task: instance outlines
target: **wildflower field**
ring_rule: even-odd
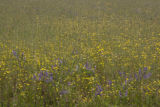
[[[160,107],[160,0],[0,0],[0,107]]]

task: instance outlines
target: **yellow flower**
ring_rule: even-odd
[[[25,96],[25,92],[23,90],[20,94],[21,96]]]

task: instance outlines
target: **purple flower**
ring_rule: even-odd
[[[50,76],[50,81],[52,81],[53,80],[53,76]]]
[[[135,75],[136,81],[138,78],[137,74],[136,73]]]
[[[122,97],[122,94],[120,90],[119,92],[119,96]]]
[[[139,76],[141,76],[142,72],[141,73],[141,69],[139,69]]]
[[[53,69],[54,67],[52,64],[51,68]]]
[[[98,96],[96,95],[101,95],[101,93],[103,90],[99,84],[96,89],[96,91],[95,95]]]
[[[61,59],[59,58],[58,57],[59,64],[62,64],[63,63]]]
[[[48,72],[46,70],[45,75],[46,76],[48,77]]]
[[[125,84],[124,86],[123,84],[123,90],[127,89],[126,88]]]
[[[56,63],[55,65],[52,65],[52,69],[55,70],[57,70],[53,68],[57,67]]]
[[[24,52],[22,53],[22,57],[25,61],[26,59],[25,55],[24,57]]]
[[[149,73],[144,75],[143,78],[146,79],[147,79],[153,74],[149,72]]]
[[[53,76],[49,76],[51,77],[46,77],[45,81],[47,82],[47,83],[52,81],[53,80]]]
[[[85,67],[88,71],[90,69],[89,66],[88,62],[86,62]]]
[[[18,58],[17,52],[13,50],[12,52],[14,56],[16,56]]]
[[[68,91],[66,90],[62,90],[61,92],[60,90],[60,95],[68,94]]]
[[[128,90],[126,90],[125,95],[126,97],[128,94]]]
[[[39,81],[42,81],[47,82],[47,83],[52,81],[53,79],[53,74],[52,73],[50,74],[46,71],[42,71],[39,73],[38,74]],[[36,78],[36,75],[33,75],[34,78]]]
[[[119,71],[119,75],[122,76],[122,72]]]
[[[15,52],[14,50],[12,51],[14,56],[17,56],[16,50]]]
[[[70,82],[68,82],[69,87],[72,83]]]
[[[43,75],[43,71],[41,71],[38,75],[40,81],[42,79]]]
[[[125,81],[125,85],[127,85],[127,78]]]
[[[49,75],[53,77],[53,73],[49,73],[51,74]]]
[[[33,78],[34,79],[36,80],[36,75],[34,73]]]
[[[141,79],[143,75],[143,73],[141,69],[139,69],[138,78],[138,79],[142,80]]]
[[[98,85],[98,89],[99,91],[103,91],[103,90],[100,85]]]
[[[108,82],[109,85],[112,85],[112,81],[110,79]]]
[[[146,71],[149,69],[146,67],[145,66],[143,70]]]

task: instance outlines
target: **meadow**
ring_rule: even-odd
[[[0,0],[0,107],[160,107],[160,0]]]

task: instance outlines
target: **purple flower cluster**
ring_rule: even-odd
[[[147,72],[148,68],[147,70],[147,66],[146,68],[145,66],[143,70],[139,69],[139,72],[135,74],[135,79],[137,80],[146,79],[151,78],[149,77],[153,74],[151,72]]]
[[[128,94],[128,90],[125,90],[125,91],[124,95],[120,90],[119,93],[120,98],[121,97],[125,96],[125,98]]]
[[[86,70],[91,70],[91,67],[90,67],[88,62],[86,62],[86,64],[84,66]]]
[[[14,56],[18,57],[17,53],[14,49],[12,52]]]
[[[59,57],[58,60],[59,64],[62,64],[63,62]]]
[[[58,94],[63,95],[70,93],[66,90],[61,90],[63,91],[59,91],[61,92]]]
[[[151,72],[147,72],[148,68],[146,67],[145,66],[143,70],[139,69],[139,72],[134,74],[134,76],[132,76],[132,73],[129,78],[130,80],[133,79],[139,80],[143,79],[147,79],[151,77],[150,76],[153,74]],[[125,72],[120,72],[119,70],[118,74],[119,72],[120,77],[125,78],[126,81],[127,76]],[[127,83],[127,81],[124,82]],[[133,78],[132,79],[132,77],[133,77]]]
[[[99,85],[98,84],[96,90],[95,94],[96,96],[99,95],[101,96],[102,94],[101,93],[103,90],[101,86]]]
[[[51,73],[46,72],[48,71],[42,71],[36,75],[34,73],[33,78],[36,80],[43,81],[47,82],[47,83],[52,81],[53,79],[53,74]]]
[[[147,79],[151,77],[150,76],[153,74],[151,72],[147,72],[148,68],[147,70],[147,66],[146,68],[145,66],[143,70],[139,69],[139,72],[134,74],[135,75],[130,74],[130,75],[128,78],[125,72],[120,72],[119,70],[119,74],[121,78],[125,80],[125,81],[124,85],[123,83],[121,83],[123,88],[123,93],[120,89],[119,91],[119,95],[120,97],[125,96],[129,95],[128,94],[127,84],[131,81],[133,80],[140,81],[143,79]],[[111,84],[110,80],[109,83],[110,84]]]
[[[109,86],[113,85],[112,84],[112,81],[110,79],[108,82]]]
[[[13,55],[18,59],[21,59],[26,60],[25,55],[24,57],[24,52],[20,55],[14,50],[12,50]]]

